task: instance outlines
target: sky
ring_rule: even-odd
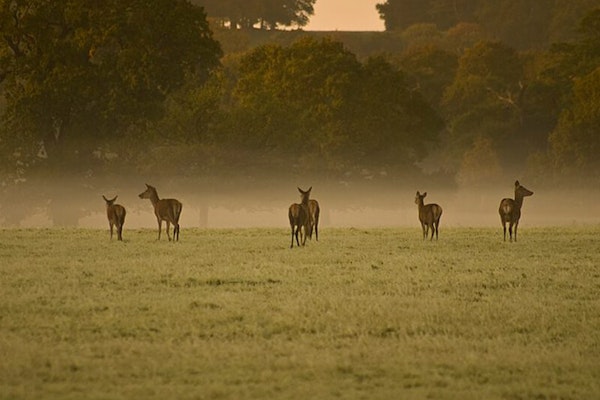
[[[384,24],[374,6],[378,3],[383,3],[383,0],[317,0],[314,7],[316,12],[310,19],[310,23],[302,29],[304,30],[331,31],[384,31]]]

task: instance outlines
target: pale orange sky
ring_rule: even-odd
[[[380,18],[375,6],[378,2],[383,4],[384,0],[317,0],[315,4],[315,13],[310,19],[310,23],[302,29],[306,30],[333,31],[337,30],[342,31],[380,31],[384,30],[384,23]]]

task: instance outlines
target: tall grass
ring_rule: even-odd
[[[125,230],[123,243],[108,240],[108,231],[72,229],[0,230],[0,399],[306,399],[310,398],[375,399],[600,399],[600,226],[559,228],[521,228],[518,243],[503,243],[501,228],[441,228],[439,242],[422,241],[420,229],[324,229],[319,242],[309,241],[306,247],[290,249],[288,229],[182,230],[180,243],[157,242],[155,230]]]

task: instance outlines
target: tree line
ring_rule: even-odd
[[[446,28],[429,23],[413,24],[400,32],[404,45],[396,52],[362,57],[334,37],[295,33],[291,44],[267,43],[223,55],[225,44],[215,40],[221,27],[209,25],[210,16],[203,8],[183,0],[154,0],[142,3],[131,0],[109,0],[100,3],[66,0],[60,4],[45,0],[0,2],[0,73],[1,107],[0,147],[4,180],[17,181],[29,173],[48,173],[73,168],[102,174],[124,168],[138,172],[194,174],[265,171],[314,172],[334,176],[367,173],[385,177],[422,171],[423,165],[466,186],[490,184],[507,172],[524,171],[550,180],[576,176],[599,177],[600,163],[598,159],[600,110],[600,9],[590,9],[577,24],[577,35],[542,49],[518,49],[492,36],[476,22],[462,22]],[[380,37],[384,46],[390,36],[383,32]]]
[[[443,31],[462,23],[476,24],[485,29],[492,37],[520,50],[545,47],[549,44],[564,41],[572,37],[575,27],[580,19],[589,11],[598,5],[595,0],[571,0],[567,2],[551,0],[385,0],[375,6],[388,31],[403,31],[415,24],[432,24]]]
[[[220,28],[239,29],[250,29],[256,26],[261,29],[276,29],[279,27],[303,27],[308,23],[310,18],[314,13],[314,5],[317,0],[246,0],[242,1],[238,0],[194,0],[193,3],[204,8],[210,16],[214,23]]]

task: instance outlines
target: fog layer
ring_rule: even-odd
[[[470,188],[437,189],[426,184],[403,184],[365,180],[355,182],[325,181],[302,179],[287,181],[230,179],[198,182],[167,180],[150,181],[146,178],[137,177],[117,182],[92,183],[65,179],[24,182],[5,188],[0,204],[0,227],[46,227],[63,226],[89,228],[107,228],[105,205],[102,195],[111,198],[118,195],[117,203],[121,204],[128,210],[124,228],[155,228],[157,224],[150,201],[137,197],[145,188],[145,182],[156,186],[160,198],[176,198],[183,203],[181,227],[217,228],[288,227],[287,211],[290,204],[301,201],[296,187],[306,189],[312,186],[311,198],[318,200],[321,207],[321,227],[419,227],[417,207],[414,201],[416,191],[428,192],[425,203],[438,203],[443,209],[440,227],[500,226],[498,206],[502,198],[513,197],[513,182],[509,181],[502,187],[484,189]],[[533,196],[525,198],[522,211],[521,226],[544,226],[600,223],[600,190],[539,188],[522,180],[523,185],[534,192]]]

